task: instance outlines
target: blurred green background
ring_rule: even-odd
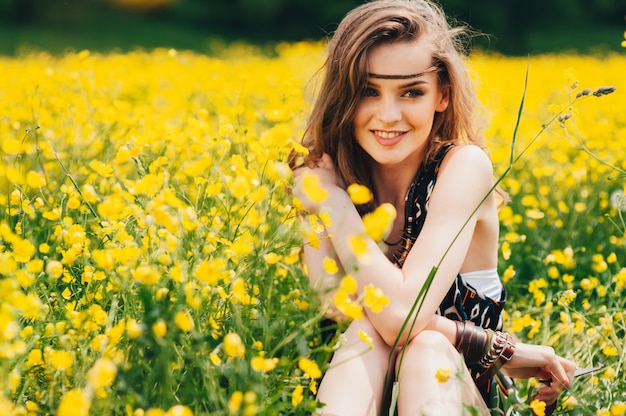
[[[0,54],[13,55],[34,49],[60,53],[68,50],[125,51],[140,47],[148,49],[163,47],[192,50],[209,53],[217,38],[224,41],[244,40],[260,45],[283,40],[320,39],[331,33],[346,12],[362,2],[358,0],[0,0]],[[449,16],[465,22],[486,35],[474,38],[474,46],[511,55],[521,55],[550,52],[599,53],[622,50],[620,46],[626,27],[626,0],[440,0]]]

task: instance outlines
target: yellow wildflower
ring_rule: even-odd
[[[115,378],[117,371],[117,366],[110,358],[99,358],[91,369],[87,372],[87,380],[90,386],[95,389],[99,389],[109,387],[111,386]]]
[[[437,379],[439,383],[443,383],[447,382],[450,378],[451,374],[451,369],[447,368],[437,369],[435,376]]]
[[[337,273],[339,269],[335,260],[331,258],[327,257],[325,257],[323,261],[323,267],[326,272],[327,273],[331,275]]]
[[[545,416],[546,403],[542,401],[535,399],[530,403],[530,407],[533,411],[536,416]]]
[[[508,241],[504,241],[501,246],[501,250],[502,254],[504,260],[509,260],[511,255],[511,251],[510,244]]]
[[[300,357],[298,363],[299,368],[309,377],[312,379],[316,379],[321,377],[322,373],[317,364],[313,361],[305,357]]]
[[[61,262],[54,260],[52,260],[47,263],[46,268],[46,272],[50,277],[57,278],[61,277],[63,272],[63,266]]]
[[[612,404],[610,408],[611,416],[625,416],[626,414],[626,403],[625,403],[621,401],[617,401]]]
[[[275,253],[267,253],[263,255],[263,258],[267,264],[277,264],[280,259],[280,257]]]
[[[563,292],[559,298],[558,303],[559,305],[564,306],[568,306],[574,301],[576,297],[576,293],[572,290],[571,289]]]
[[[73,364],[73,357],[71,353],[67,351],[57,350],[50,350],[48,356],[48,361],[51,367],[55,370],[65,371],[70,370]]]
[[[62,397],[57,412],[57,416],[88,416],[91,403],[91,399],[85,391],[80,389],[68,390]]]
[[[240,336],[236,333],[231,332],[226,335],[223,340],[223,344],[224,352],[231,358],[243,358],[245,354],[245,347]]]
[[[357,205],[361,205],[366,204],[372,200],[372,194],[369,188],[360,184],[354,183],[347,186],[347,192],[349,196],[353,203]]]
[[[300,404],[301,404],[304,398],[303,393],[303,389],[302,385],[297,385],[293,392],[292,397],[292,407],[296,407]]]
[[[169,409],[167,411],[165,414],[167,416],[193,416],[193,413],[189,407],[178,404],[173,406]]]
[[[159,271],[156,266],[146,264],[142,264],[135,269],[131,273],[133,279],[145,285],[151,285],[157,283],[161,277],[161,273]]]
[[[359,330],[358,334],[361,341],[367,344],[373,342],[373,339],[364,331],[363,330]]]
[[[270,371],[274,369],[278,363],[278,358],[265,358],[262,356],[257,356],[252,358],[250,362],[252,369],[258,372],[266,372]]]
[[[179,311],[175,314],[174,321],[176,325],[181,331],[186,332],[190,332],[194,327],[194,322],[190,314],[186,311]]]
[[[363,216],[363,221],[366,232],[374,241],[382,241],[389,232],[397,215],[395,208],[392,204],[387,203],[383,203],[374,210],[374,211]]]
[[[358,288],[356,279],[351,275],[347,275],[342,278],[340,286],[340,290],[345,292],[349,294],[356,294]]]
[[[163,319],[158,319],[157,322],[152,325],[152,329],[154,334],[159,338],[164,338],[167,333],[167,325]]]
[[[235,391],[231,396],[229,399],[228,404],[228,408],[230,413],[237,413],[240,409],[243,402],[244,397],[243,392],[239,391]]]
[[[349,243],[351,248],[353,252],[357,257],[361,257],[365,255],[367,252],[367,244],[365,240],[360,236],[356,235],[352,235],[349,240]]]
[[[328,192],[321,186],[319,178],[316,174],[308,173],[304,173],[302,177],[302,183],[303,187],[302,189],[307,198],[314,202],[320,203],[326,200],[328,196]]]
[[[505,270],[503,273],[502,278],[504,283],[506,283],[512,279],[513,279],[516,274],[516,272],[513,265],[509,265]]]
[[[370,284],[364,287],[364,291],[365,295],[363,302],[365,306],[369,307],[374,313],[379,313],[384,306],[388,305],[389,301],[388,297],[384,295],[381,289],[374,286]]]

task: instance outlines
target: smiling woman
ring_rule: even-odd
[[[346,276],[341,282],[323,266],[330,258],[353,283],[352,300],[360,299],[368,286],[381,290],[390,302],[383,309],[353,316],[343,334],[346,340],[336,351],[319,388],[318,400],[323,404],[322,415],[356,414],[365,415],[394,414],[461,415],[468,406],[477,414],[511,412],[502,397],[514,394],[512,378],[542,377],[556,382],[544,384],[534,397],[553,411],[559,394],[571,384],[576,364],[556,355],[552,348],[525,344],[502,332],[502,311],[507,295],[497,273],[499,226],[493,171],[476,119],[477,101],[456,38],[463,30],[449,28],[443,11],[427,0],[377,0],[356,8],[344,18],[330,42],[325,76],[302,143],[310,151],[303,167],[294,165],[295,193],[307,215],[326,215],[330,218],[312,240],[308,235],[304,245],[304,257],[310,282],[325,297],[333,293],[338,310],[349,301],[344,290]],[[383,204],[404,215],[392,215],[382,242],[368,234],[364,220]],[[356,184],[370,188],[372,199],[356,207],[345,189]],[[327,193],[323,199],[312,198],[308,188],[313,176]],[[333,319],[341,319],[333,308],[324,311]],[[393,390],[387,380],[395,380]]]

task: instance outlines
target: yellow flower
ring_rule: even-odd
[[[107,358],[99,358],[91,369],[87,372],[87,380],[91,387],[97,390],[103,388],[110,387],[114,381],[117,371],[117,367],[111,359]]]
[[[224,353],[231,358],[243,358],[245,354],[245,347],[240,336],[236,333],[229,333],[223,338],[223,343]]]
[[[322,373],[317,364],[313,361],[305,357],[300,357],[298,363],[299,368],[308,376],[312,379],[316,379],[321,377]]]
[[[303,389],[302,385],[297,385],[293,392],[292,397],[292,406],[295,407],[302,403],[304,397],[303,396]]]
[[[511,255],[510,243],[508,241],[504,241],[501,246],[501,250],[503,257],[504,260],[509,260]]]
[[[545,402],[535,399],[530,403],[530,407],[533,411],[536,416],[545,416],[546,403]]]
[[[516,272],[513,265],[509,265],[505,270],[503,273],[502,278],[504,283],[506,283],[512,279],[513,279],[516,274]]]
[[[194,327],[194,322],[190,314],[186,311],[178,311],[175,315],[174,320],[175,324],[181,331],[186,332],[191,331]]]
[[[363,302],[366,306],[370,308],[374,313],[379,313],[384,306],[388,305],[389,301],[388,297],[384,295],[381,289],[374,286],[370,284],[364,287],[364,291],[365,295]]]
[[[335,294],[333,298],[335,305],[339,311],[349,318],[359,320],[363,318],[362,306],[352,300],[352,295],[356,295],[357,289],[357,283],[354,277],[350,275],[346,275],[341,281],[340,287]]]
[[[327,257],[325,257],[323,261],[323,267],[326,272],[327,273],[331,275],[337,273],[339,269],[335,260],[331,258]]]
[[[349,239],[349,243],[353,253],[358,257],[361,257],[367,254],[367,244],[365,240],[360,236],[356,235],[352,235]]]
[[[263,255],[263,258],[267,264],[276,264],[280,260],[279,256],[275,253],[268,253]]]
[[[62,397],[57,411],[57,416],[88,416],[91,403],[91,399],[86,392],[80,389],[68,390]]]
[[[40,188],[45,186],[46,184],[45,176],[42,174],[38,172],[33,171],[29,171],[27,174],[26,179],[28,186],[34,189]]]
[[[382,241],[389,232],[397,215],[395,208],[391,203],[383,203],[377,207],[374,211],[363,216],[363,221],[367,235],[369,235],[376,242]]]
[[[52,260],[47,263],[46,268],[46,272],[50,277],[57,278],[61,277],[63,272],[63,266],[61,262],[54,260]]]
[[[165,414],[167,416],[193,416],[193,411],[192,413],[191,409],[186,406],[184,406],[179,404],[173,406],[169,409],[167,411]]]
[[[165,412],[161,409],[157,408],[150,408],[142,415],[145,416],[165,416]]]
[[[603,379],[608,380],[614,380],[616,376],[616,372],[613,368],[609,367],[603,372],[602,377]]]
[[[152,325],[152,329],[154,334],[159,338],[164,338],[167,333],[167,326],[164,320],[160,318],[157,322]]]
[[[347,186],[347,192],[352,202],[357,205],[361,205],[366,204],[372,200],[372,194],[369,188],[360,184],[354,183]]]
[[[611,416],[625,416],[626,414],[626,403],[619,401],[617,401],[612,404],[610,408]]]
[[[439,383],[444,383],[448,381],[451,375],[451,369],[447,368],[437,369],[435,376]]]
[[[357,292],[358,287],[356,279],[351,275],[346,275],[342,278],[339,290],[343,291],[349,294],[356,294]]]
[[[29,352],[26,364],[27,367],[32,367],[36,366],[44,364],[43,363],[43,355],[41,349],[34,349]]]
[[[320,184],[319,177],[315,174],[310,173],[306,172],[308,173],[303,173],[302,180],[302,189],[307,198],[314,202],[320,203],[326,200],[328,196],[328,192]]]
[[[561,406],[564,410],[571,411],[578,405],[578,400],[573,396],[569,396],[568,394],[562,401]]]
[[[201,261],[196,267],[193,274],[199,280],[204,283],[211,285],[216,284],[219,280],[223,269],[222,267],[223,263],[219,261]]]
[[[266,372],[270,371],[274,369],[278,363],[278,358],[265,358],[261,356],[257,356],[252,358],[250,363],[253,370],[260,372]]]
[[[373,339],[364,331],[363,330],[359,330],[358,334],[361,341],[367,344],[373,342]]]
[[[235,391],[231,396],[229,399],[228,404],[228,408],[230,413],[237,413],[241,407],[244,397],[243,393],[240,391]]]
[[[221,360],[219,356],[217,354],[213,353],[212,352],[209,356],[210,359],[213,364],[217,366],[217,365],[221,364]]]
[[[559,298],[558,303],[559,305],[564,306],[568,306],[574,301],[576,297],[576,293],[572,290],[571,289],[563,292]]]
[[[71,353],[67,351],[57,350],[50,350],[48,357],[48,361],[51,367],[55,370],[66,371],[72,368],[73,362],[73,358]]]
[[[161,274],[158,269],[154,266],[146,264],[142,264],[135,269],[131,272],[133,279],[145,285],[150,285],[154,284],[158,282],[161,276]]]
[[[362,306],[352,301],[349,293],[343,290],[338,290],[335,294],[333,298],[335,305],[340,312],[346,316],[350,318],[355,320],[359,320],[363,318]]]
[[[602,349],[602,353],[606,356],[610,357],[614,357],[618,356],[618,352],[616,348],[610,345],[605,345]]]
[[[319,213],[319,218],[321,222],[325,227],[329,227],[332,225],[332,221],[330,216],[328,212],[325,212],[323,211]]]

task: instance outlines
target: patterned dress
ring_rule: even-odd
[[[438,314],[453,320],[472,321],[475,325],[494,330],[501,330],[502,324],[502,312],[506,299],[506,291],[503,287],[499,301],[485,296],[473,288],[462,279],[458,274],[453,284],[437,310]],[[440,150],[434,159],[421,165],[407,193],[405,204],[405,223],[402,242],[403,246],[399,254],[394,259],[398,267],[402,266],[412,246],[423,227],[428,210],[428,202],[435,184],[442,161],[447,153],[454,145],[446,144]],[[510,400],[513,404],[517,400],[512,397],[506,397],[514,392],[513,381],[499,372],[491,381],[478,387],[487,405],[494,410],[494,414],[498,414],[507,407]],[[481,368],[470,364],[469,368],[474,379]]]

